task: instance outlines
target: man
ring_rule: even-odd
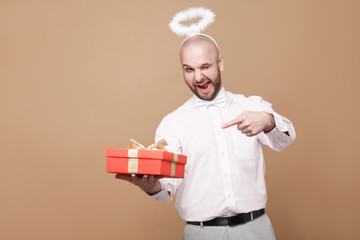
[[[180,56],[185,82],[194,94],[186,103],[165,117],[160,124],[156,133],[156,140],[163,138],[168,142],[168,151],[180,153],[188,156],[184,179],[161,178],[154,176],[116,175],[117,178],[126,180],[140,187],[154,199],[160,201],[171,201],[173,193],[177,192],[175,205],[180,217],[187,221],[184,232],[184,239],[276,239],[268,217],[264,212],[267,198],[264,174],[264,160],[261,145],[264,144],[275,150],[280,151],[292,143],[295,138],[295,132],[291,122],[285,118],[274,112],[270,104],[259,97],[246,97],[228,92],[222,87],[221,73],[224,69],[224,61],[214,40],[206,35],[198,35],[185,40],[180,49]]]

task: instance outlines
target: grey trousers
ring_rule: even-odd
[[[227,226],[221,227],[216,226],[214,227],[203,227],[187,224],[185,226],[183,239],[186,240],[276,240],[275,235],[269,218],[266,213],[261,216],[257,218],[250,222],[231,227]]]

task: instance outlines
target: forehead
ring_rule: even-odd
[[[184,65],[184,64],[192,66],[201,65],[207,63],[211,64],[212,63],[216,61],[216,53],[211,45],[203,42],[193,42],[183,46],[181,49],[180,54],[181,63]]]

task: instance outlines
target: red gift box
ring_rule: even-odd
[[[183,178],[184,176],[185,165],[187,160],[186,156],[165,151],[154,150],[136,149],[106,148],[106,152],[107,162],[106,171],[110,173],[137,174],[160,175],[170,177]]]

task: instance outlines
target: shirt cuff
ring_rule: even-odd
[[[167,202],[172,200],[172,198],[169,194],[167,190],[164,189],[162,190],[156,194],[149,196],[153,199],[157,201],[163,202]]]
[[[273,114],[275,122],[275,128],[271,130],[271,131],[267,133],[263,132],[258,135],[258,138],[261,143],[268,146],[272,149],[277,151],[281,151],[287,147],[289,145],[290,145],[295,138],[295,133],[289,129],[289,127],[284,120],[284,118],[277,114],[273,112],[269,112]],[[288,134],[285,133],[288,132]]]
[[[284,133],[289,131],[289,130],[286,125],[282,120],[282,117],[275,113],[272,113],[274,117],[276,127],[272,130],[277,129],[279,131]],[[272,132],[271,130],[270,132]]]
[[[265,133],[265,136],[269,137],[271,139],[275,139],[280,136],[284,134],[285,134],[286,130],[285,132],[281,131],[276,127],[273,127],[275,128],[270,131],[271,132]]]

